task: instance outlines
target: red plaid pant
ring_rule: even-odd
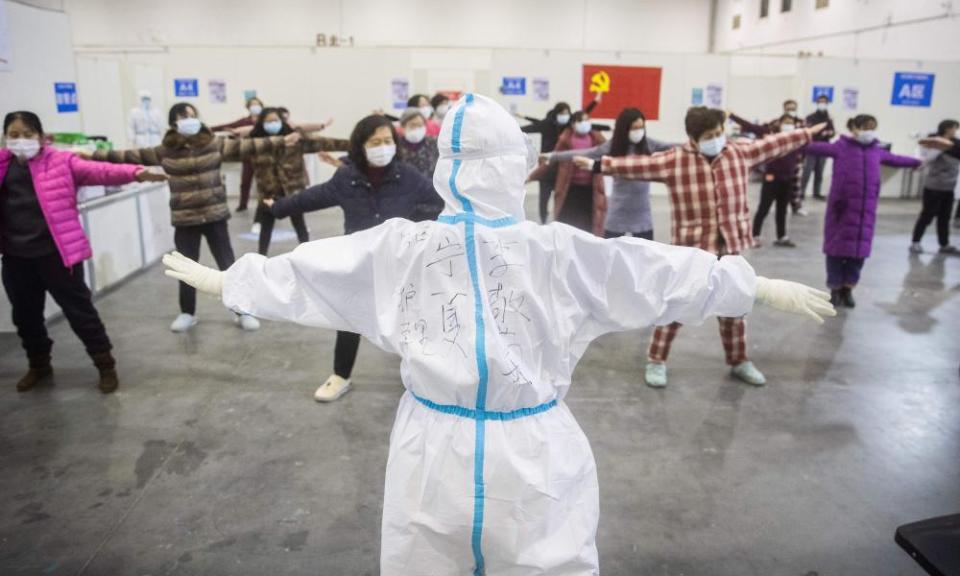
[[[745,318],[718,317],[721,338],[725,352],[727,364],[732,366],[747,361],[746,348]],[[656,327],[648,351],[648,359],[652,362],[658,362],[663,363],[667,361],[672,343],[681,325],[675,322],[669,325]]]

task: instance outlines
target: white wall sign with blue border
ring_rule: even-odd
[[[500,90],[503,95],[518,96],[522,96],[526,94],[526,77],[503,77]]]
[[[828,100],[831,104],[834,100],[834,86],[813,86],[812,93],[812,102],[816,102],[820,96],[826,96]]]
[[[174,80],[175,96],[178,97],[198,97],[198,79],[194,78],[179,78]]]
[[[58,82],[54,84],[57,110],[58,113],[78,112],[78,101],[76,84],[72,82]]]
[[[931,107],[935,76],[935,74],[925,73],[896,72],[894,78],[891,105],[898,106]]]

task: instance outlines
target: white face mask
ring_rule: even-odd
[[[385,167],[391,162],[395,155],[396,151],[396,146],[392,144],[365,148],[365,152],[369,165],[376,167]]]
[[[575,130],[577,134],[584,135],[590,132],[591,128],[591,123],[588,121],[580,121],[575,124]]]
[[[28,160],[33,158],[39,153],[41,146],[39,140],[31,138],[18,138],[14,139],[8,139],[5,146],[17,157],[22,160]]]
[[[282,129],[283,125],[282,121],[277,120],[277,121],[264,122],[263,125],[264,129],[268,134],[272,135],[276,135],[280,133]]]
[[[442,118],[446,115],[450,108],[450,104],[445,103],[438,106],[436,110],[436,113],[438,117]]]
[[[783,132],[791,132],[795,131],[796,127],[795,125],[791,124],[782,124],[780,127],[780,131]]]
[[[417,144],[424,140],[426,133],[426,127],[419,127],[405,130],[404,135],[405,139],[410,143]]]
[[[822,103],[822,102],[816,104],[816,109],[819,111],[825,111],[829,108],[827,103]]]
[[[248,110],[251,116],[258,116],[262,111],[262,106],[254,104],[250,106]]]
[[[856,137],[859,142],[863,144],[870,144],[876,140],[876,132],[872,130],[864,130],[859,132],[858,132]]]
[[[726,136],[722,134],[719,136],[709,140],[699,142],[698,146],[701,153],[706,156],[713,157],[719,155],[725,147],[726,143]]]
[[[629,140],[634,144],[638,144],[644,139],[645,135],[645,129],[633,129],[629,131]]]
[[[423,106],[419,108],[421,114],[425,119],[429,119],[432,115],[433,114],[433,110],[432,106],[426,105],[428,106]]]
[[[557,123],[561,125],[566,125],[570,120],[571,115],[569,114],[558,114],[556,117]]]
[[[186,136],[193,136],[200,132],[201,126],[201,121],[197,118],[183,118],[177,120],[177,129],[180,134]]]

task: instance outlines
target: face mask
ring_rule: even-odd
[[[863,144],[870,144],[876,140],[876,135],[875,131],[871,130],[863,130],[858,133],[856,137],[859,142]]]
[[[414,144],[421,143],[419,142],[423,141],[426,135],[426,127],[420,127],[418,128],[412,128],[405,131],[404,136],[407,141]]]
[[[392,144],[365,148],[365,151],[368,162],[371,166],[378,167],[385,167],[391,162],[394,157],[396,150],[396,146]]]
[[[192,136],[198,134],[201,128],[201,121],[197,118],[184,118],[177,120],[177,129],[180,134],[186,136]]]
[[[784,111],[784,113],[793,116],[795,116],[797,111],[796,109],[788,109]]]
[[[557,123],[560,125],[566,125],[570,120],[570,114],[558,114],[556,117]]]
[[[441,118],[443,118],[449,110],[450,106],[449,104],[442,104],[438,106],[436,110],[436,114]]]
[[[279,134],[282,129],[283,125],[282,121],[277,120],[277,121],[264,122],[263,127],[266,132],[271,135],[275,135]]]
[[[706,156],[713,157],[719,155],[726,145],[726,138],[724,134],[709,140],[699,142],[699,149],[702,154]]]
[[[433,114],[433,110],[432,106],[427,105],[419,108],[421,114],[425,119],[429,119],[432,115]]]
[[[634,144],[638,144],[644,139],[645,135],[645,129],[634,129],[629,131],[629,140]]]
[[[588,121],[580,121],[575,124],[575,130],[577,134],[584,135],[590,132],[591,128],[591,123]]]
[[[784,124],[780,126],[780,131],[783,132],[793,132],[796,128],[796,126],[792,124]]]
[[[258,116],[262,111],[262,106],[258,105],[251,105],[248,110],[251,116]]]
[[[819,111],[826,111],[828,107],[828,103],[817,103],[815,108]]]
[[[41,146],[38,140],[30,138],[19,138],[17,139],[8,139],[6,145],[12,154],[23,160],[28,160],[33,158],[39,153]]]

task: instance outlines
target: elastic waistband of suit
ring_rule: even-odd
[[[423,405],[435,411],[460,417],[474,420],[491,421],[509,421],[532,416],[546,412],[557,406],[558,401],[555,399],[537,406],[504,412],[498,411],[477,410],[459,406],[439,404],[411,393],[414,398]]]

